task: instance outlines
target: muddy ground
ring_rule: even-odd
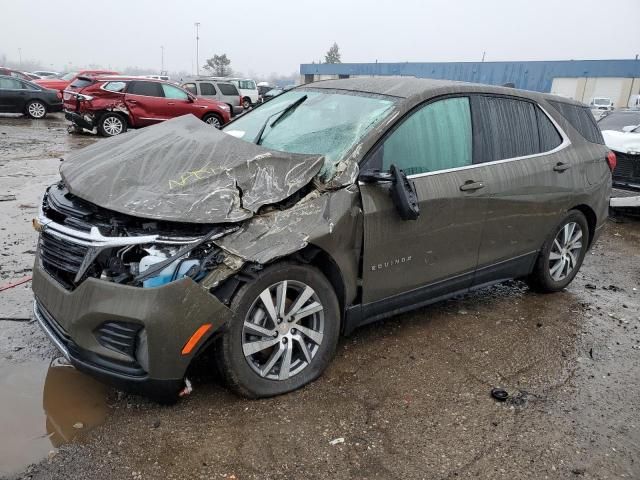
[[[237,479],[314,478],[348,479],[542,478],[640,478],[640,222],[629,218],[623,223],[611,222],[567,291],[552,295],[538,295],[516,282],[478,292],[360,329],[340,343],[335,360],[323,377],[300,391],[269,400],[247,401],[228,393],[212,375],[197,377],[193,394],[172,407],[161,407],[142,398],[107,390],[66,366],[48,364],[57,354],[31,319],[29,283],[0,293],[0,477],[44,479],[233,478]],[[92,142],[96,137],[67,135],[61,117],[39,122],[0,116],[0,200],[0,286],[30,274],[36,237],[29,224],[44,186],[55,181],[59,155]],[[493,386],[505,387],[512,397],[500,404],[488,395]]]

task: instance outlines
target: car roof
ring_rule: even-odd
[[[99,81],[145,81],[163,83],[173,83],[169,81],[156,78],[150,78],[137,76],[115,75],[100,74],[98,75],[91,75],[90,78]],[[82,77],[87,75],[78,75],[78,77]]]
[[[230,81],[226,80],[222,80],[214,78],[209,78],[205,77],[203,78],[199,78],[188,80],[186,80],[182,83],[197,82],[210,82],[223,83],[227,83],[233,85]]]
[[[542,99],[583,106],[583,104],[574,100],[554,95],[505,87],[448,80],[432,79],[427,78],[388,76],[390,77],[365,77],[331,80],[324,80],[303,85],[297,88],[313,88],[342,90],[391,96],[406,99],[418,100],[443,94],[464,92],[469,93],[492,93],[523,97],[535,100]]]

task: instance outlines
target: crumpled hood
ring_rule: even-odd
[[[323,165],[324,157],[319,155],[293,154],[271,150],[233,137],[210,126],[190,114],[136,131],[104,140],[68,155],[60,168],[61,177],[72,194],[102,207],[122,213],[150,219],[196,223],[236,222],[249,218],[262,206],[283,200],[309,183],[317,174]]]
[[[606,130],[602,132],[606,146],[615,151],[628,154],[640,154],[640,133],[630,132],[623,132],[612,130]]]

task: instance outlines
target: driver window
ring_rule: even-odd
[[[421,108],[404,121],[384,142],[380,152],[375,153],[381,156],[382,171],[388,171],[392,163],[409,175],[430,172],[465,166],[472,164],[472,127],[469,101],[468,97],[457,97],[436,101]]]

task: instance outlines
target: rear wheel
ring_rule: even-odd
[[[47,107],[42,101],[38,100],[32,100],[27,104],[26,109],[26,114],[31,118],[36,119],[40,119],[45,117],[47,112]]]
[[[127,128],[126,122],[120,114],[114,113],[104,113],[100,118],[98,125],[98,132],[103,136],[108,137],[118,135],[122,133],[126,132]]]
[[[254,398],[272,396],[292,391],[316,379],[326,368],[334,354],[338,339],[340,322],[338,301],[331,285],[321,272],[313,267],[283,262],[267,268],[261,272],[255,280],[242,286],[232,301],[231,309],[235,314],[219,339],[215,349],[218,365],[230,388],[241,395]]]
[[[575,277],[584,259],[589,243],[589,230],[586,218],[580,211],[571,210],[551,233],[545,242],[536,262],[534,269],[527,281],[533,290],[541,292],[556,292],[565,288]]]
[[[252,107],[251,99],[249,97],[244,97],[243,100],[243,108],[246,110]]]
[[[206,123],[211,125],[219,129],[221,128],[223,122],[219,116],[215,114],[209,114],[205,116],[204,116],[202,120]]]

